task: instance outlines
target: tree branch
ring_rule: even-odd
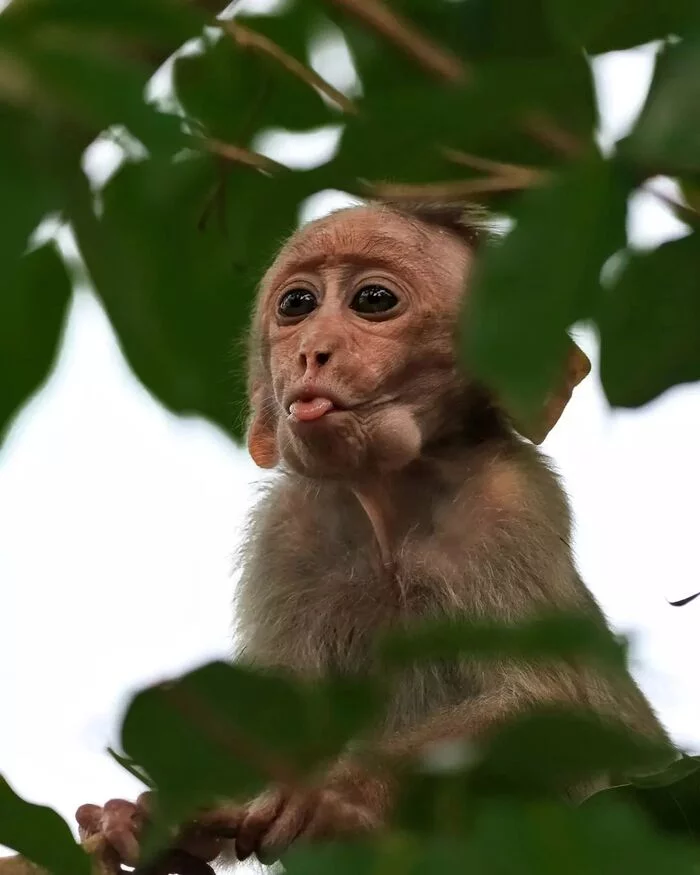
[[[273,59],[292,75],[319,91],[348,114],[357,114],[358,110],[354,103],[345,95],[329,83],[314,71],[287,53],[277,44],[265,36],[232,20],[218,22],[221,26],[241,48],[249,48]]]
[[[407,19],[391,9],[381,0],[328,0],[360,20],[393,44],[416,62],[421,67],[435,77],[449,83],[464,83],[470,75],[467,65],[451,51],[424,34]]]

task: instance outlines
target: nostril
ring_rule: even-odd
[[[329,361],[330,357],[330,353],[326,352],[317,352],[315,355],[315,359],[318,366],[323,366]]]

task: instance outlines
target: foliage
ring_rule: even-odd
[[[47,216],[71,226],[88,273],[137,378],[171,411],[204,416],[234,438],[243,430],[241,357],[255,281],[309,196],[330,188],[353,194],[484,201],[516,223],[513,231],[488,249],[480,265],[461,342],[466,364],[524,412],[540,403],[551,387],[566,351],[566,330],[583,319],[600,331],[603,386],[612,404],[643,405],[678,383],[700,379],[700,223],[700,14],[695,0],[341,0],[292,0],[272,16],[237,16],[212,29],[218,4],[204,0],[14,0],[0,15],[0,359],[0,437],[52,370],[74,281],[52,243],[37,246],[32,233]],[[287,862],[290,873],[468,869],[480,873],[695,873],[700,825],[700,762],[686,756],[661,775],[625,783],[573,809],[555,801],[550,792],[565,775],[633,766],[650,752],[618,726],[569,713],[542,712],[515,721],[451,772],[407,774],[394,830],[373,844],[294,851]],[[311,687],[214,663],[136,695],[124,720],[122,762],[158,786],[165,820],[181,818],[194,805],[220,794],[249,794],[271,778],[300,774],[328,758],[370,721],[384,692],[382,683],[332,681]],[[566,618],[544,618],[539,624],[516,630],[463,627],[425,629],[386,643],[382,657],[387,676],[413,660],[455,657],[542,659],[594,658],[614,672],[622,654]],[[608,154],[596,143],[598,112],[588,56],[658,41],[657,67],[645,106],[631,133]],[[57,814],[23,802],[3,783],[0,787],[0,839],[57,874],[80,871],[85,862]],[[626,232],[627,199],[660,173],[676,178],[689,203],[672,207],[688,227],[687,236],[646,253],[632,250]],[[305,172],[281,166],[254,151],[260,133],[273,128],[303,131],[330,124],[343,127],[338,151],[327,163]],[[310,68],[307,55],[312,40],[334,25],[352,50],[362,96],[341,94]],[[85,149],[100,135],[140,144],[98,193],[82,167]],[[200,51],[179,56],[172,67],[177,106],[167,112],[145,96],[154,69],[193,37]]]

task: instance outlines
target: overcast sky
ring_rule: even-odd
[[[0,605],[4,631],[0,637],[0,770],[26,798],[53,806],[71,821],[78,804],[137,794],[141,786],[107,757],[126,697],[140,686],[229,651],[232,553],[259,474],[245,455],[204,422],[176,418],[164,411],[134,379],[123,359],[103,311],[85,291],[76,297],[57,369],[45,388],[20,415],[0,454]],[[617,629],[634,636],[635,673],[677,742],[700,751],[700,600],[680,610],[666,603],[700,589],[697,498],[700,493],[700,387],[678,388],[639,412],[610,413],[595,372],[577,391],[568,411],[544,447],[561,470],[577,516],[575,548],[582,574]],[[600,58],[596,67],[605,124],[600,138],[607,144],[624,133],[639,107],[651,73],[651,52],[645,50]],[[634,242],[647,247],[684,231],[653,196],[637,198],[629,226]],[[338,195],[316,198],[303,214],[308,217],[341,202]],[[263,145],[278,160],[286,142],[275,136]],[[328,44],[316,51],[316,62],[328,75]],[[581,342],[595,360],[595,343],[585,335]],[[331,148],[336,135],[330,130],[321,148]],[[348,69],[334,70],[347,85]],[[93,156],[98,171],[104,156]]]

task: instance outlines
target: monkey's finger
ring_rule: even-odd
[[[265,861],[276,860],[305,829],[319,807],[320,794],[315,794],[302,793],[291,797],[275,819],[270,824],[268,828],[259,838],[255,851],[256,855],[261,862]]]
[[[75,815],[81,834],[81,839],[89,837],[89,835],[99,832],[101,828],[102,807],[92,804],[84,804],[77,809]],[[81,833],[84,831],[85,835]]]
[[[144,791],[138,796],[135,804],[137,809],[142,815],[147,820],[152,814],[154,810],[156,802],[156,794],[152,791]]]
[[[124,863],[133,866],[138,862],[140,851],[138,837],[143,826],[144,818],[136,805],[125,800],[115,799],[107,802],[104,807],[102,815],[102,832],[106,840],[116,851]]]
[[[193,825],[203,829],[222,838],[236,838],[240,825],[247,814],[249,805],[226,804],[210,810],[205,810],[198,814],[194,820]]]
[[[235,844],[236,857],[242,861],[248,858],[258,847],[262,837],[272,823],[284,808],[289,795],[281,789],[267,792],[261,795],[250,804],[239,826]]]
[[[339,839],[352,837],[373,831],[381,826],[381,819],[368,808],[339,800],[334,803],[320,804],[315,810],[312,817],[298,836],[302,839]]]

